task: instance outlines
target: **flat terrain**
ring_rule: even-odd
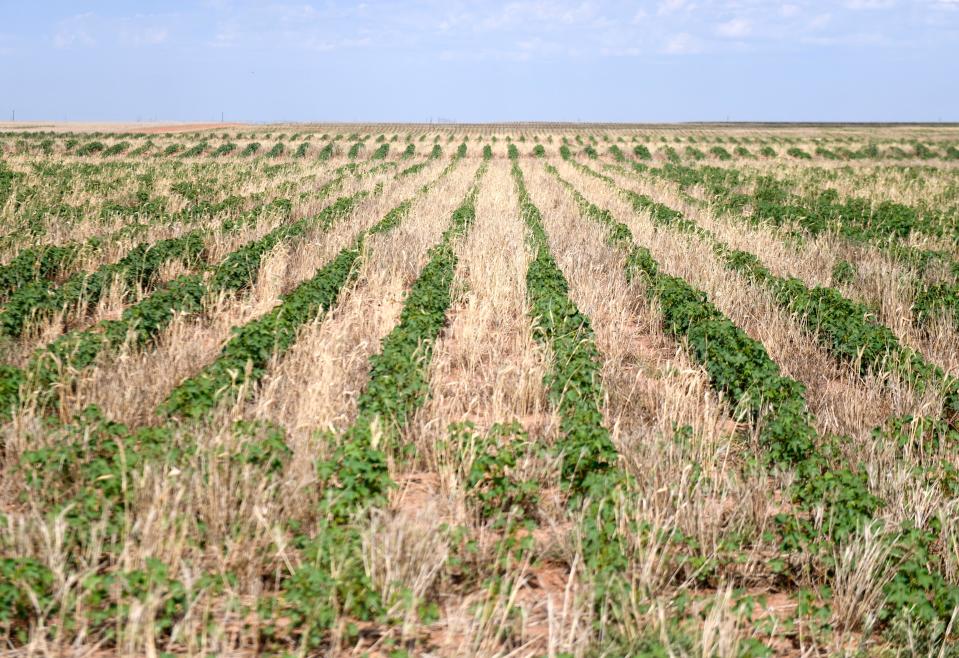
[[[96,126],[1,124],[0,146],[0,655],[30,655],[725,656],[954,655],[959,578],[959,128],[946,126],[235,125],[211,124]]]

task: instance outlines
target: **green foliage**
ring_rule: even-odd
[[[122,141],[116,143],[105,149],[102,153],[103,157],[113,156],[118,155],[126,151],[130,146],[129,142]]]
[[[534,451],[535,447],[519,423],[514,422],[509,424],[494,424],[485,435],[477,432],[471,423],[456,424],[450,427],[450,440],[458,453],[472,457],[465,477],[466,489],[469,493],[468,502],[481,524],[493,519],[508,518],[514,521],[533,517],[538,506],[541,483],[534,480],[520,480],[516,474],[517,463],[525,456]]]
[[[210,154],[214,157],[219,157],[228,155],[235,151],[237,147],[236,143],[232,142],[228,142],[221,145]]]
[[[947,283],[937,283],[929,286],[919,291],[916,296],[913,305],[913,316],[917,324],[926,323],[938,316],[943,315],[950,317],[955,326],[959,326],[959,285]]]
[[[838,260],[834,266],[831,273],[831,281],[834,286],[846,284],[853,282],[858,275],[857,268],[851,262],[844,260]]]
[[[104,151],[106,147],[102,142],[96,141],[92,141],[84,144],[76,150],[75,154],[79,156],[87,156],[96,154]]]
[[[551,402],[560,412],[562,437],[556,447],[562,458],[562,474],[564,483],[575,494],[583,494],[591,488],[596,480],[615,467],[617,455],[600,410],[602,399],[599,374],[599,355],[588,318],[579,311],[568,295],[568,284],[550,252],[540,213],[528,195],[521,170],[514,161],[512,172],[519,193],[521,213],[528,230],[535,257],[529,264],[526,279],[536,339],[552,347],[552,365],[544,378]]]
[[[7,299],[11,293],[24,286],[42,280],[52,279],[71,267],[83,250],[84,244],[73,243],[64,246],[48,245],[27,248],[22,250],[8,263],[0,266],[0,301]]]
[[[709,151],[713,156],[722,161],[727,161],[732,159],[732,155],[723,147],[718,145],[713,147]]]
[[[0,630],[21,645],[26,643],[37,612],[49,610],[53,606],[55,591],[55,577],[53,572],[41,562],[33,558],[0,557]]]
[[[208,147],[208,142],[204,141],[201,141],[183,153],[181,157],[187,158],[188,157],[197,157],[201,155],[205,152]]]
[[[194,264],[200,257],[205,247],[201,234],[197,232],[191,232],[181,237],[162,240],[154,244],[140,243],[116,263],[104,265],[93,272],[76,274],[60,286],[48,279],[39,279],[16,290],[0,313],[0,329],[4,334],[16,337],[21,335],[29,321],[34,322],[48,318],[66,308],[78,308],[89,309],[95,306],[115,282],[119,281],[125,291],[130,291],[138,287],[149,288],[162,267],[171,262],[181,262],[188,266]]]

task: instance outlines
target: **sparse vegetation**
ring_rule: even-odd
[[[957,650],[959,605],[959,190],[955,131],[949,127],[528,127],[301,126],[175,133],[21,131],[4,137],[0,166],[0,637],[12,654],[506,656],[948,656]]]

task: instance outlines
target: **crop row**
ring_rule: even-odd
[[[209,413],[222,401],[234,398],[244,386],[249,386],[262,378],[271,359],[289,349],[303,325],[330,309],[337,299],[342,288],[355,276],[367,237],[391,230],[408,214],[416,197],[405,200],[388,212],[378,223],[358,234],[351,245],[343,249],[326,265],[318,270],[312,278],[302,283],[281,298],[281,302],[268,313],[233,330],[233,335],[215,360],[176,387],[168,397],[161,410],[167,415],[197,419]],[[439,176],[418,189],[417,196],[426,194],[456,166],[459,160],[454,160]]]
[[[550,366],[544,381],[551,403],[559,413],[561,435],[554,448],[561,461],[562,480],[571,513],[582,519],[580,531],[584,560],[593,588],[593,600],[597,616],[612,626],[624,601],[631,597],[632,586],[629,575],[630,560],[626,542],[619,530],[618,508],[630,494],[630,478],[620,466],[616,448],[604,423],[601,409],[603,397],[600,379],[600,356],[589,320],[570,299],[568,282],[551,254],[540,212],[530,198],[521,169],[514,158],[512,171],[519,198],[520,211],[534,255],[528,266],[526,282],[536,339],[548,347],[551,353]]]
[[[841,362],[851,364],[865,374],[871,371],[886,372],[902,378],[920,392],[931,389],[941,393],[945,414],[959,419],[959,382],[945,373],[941,368],[929,362],[917,351],[902,344],[889,328],[877,321],[869,308],[845,297],[831,287],[807,287],[800,279],[777,277],[753,254],[731,248],[709,231],[687,219],[679,212],[647,197],[622,188],[612,179],[572,160],[581,171],[602,179],[613,189],[627,198],[637,211],[649,213],[654,223],[696,236],[710,246],[721,263],[730,270],[740,273],[771,292],[779,304],[807,324],[823,348]]]
[[[718,209],[734,219],[757,225],[765,221],[776,227],[795,225],[814,237],[828,230],[837,230],[843,238],[876,246],[885,253],[921,273],[931,262],[940,261],[949,266],[954,279],[959,279],[959,262],[947,252],[916,248],[906,242],[915,233],[939,238],[946,237],[946,222],[929,214],[922,214],[903,204],[885,201],[875,206],[865,199],[851,198],[840,200],[835,190],[827,190],[810,199],[802,199],[787,192],[782,183],[769,176],[759,177],[752,195],[735,191],[742,183],[738,172],[711,168],[696,169],[668,165],[659,170],[636,167],[641,173],[648,171],[685,186],[700,185]],[[959,283],[945,281],[927,285],[917,281],[913,311],[915,321],[920,324],[946,312],[959,324]]]
[[[380,352],[370,358],[370,378],[358,401],[358,414],[352,425],[340,437],[331,457],[317,464],[318,477],[323,488],[319,525],[303,547],[303,562],[295,572],[281,583],[280,593],[264,611],[271,626],[278,617],[290,619],[293,632],[307,650],[318,650],[339,615],[358,620],[384,620],[397,601],[385,601],[366,573],[362,557],[362,537],[355,520],[386,504],[388,492],[394,485],[388,473],[387,452],[396,448],[397,433],[429,395],[428,371],[433,345],[446,321],[456,263],[455,242],[468,231],[475,218],[475,201],[480,180],[486,169],[485,162],[477,171],[476,178],[463,203],[453,212],[450,223],[439,243],[429,250],[428,261],[406,296],[398,324],[382,341]]]
[[[69,332],[36,352],[23,370],[4,365],[5,386],[0,398],[0,409],[6,415],[20,402],[29,399],[28,393],[33,393],[42,407],[53,402],[52,391],[55,382],[91,365],[100,354],[108,350],[114,350],[127,343],[142,346],[155,339],[177,314],[192,314],[202,311],[204,300],[225,293],[238,293],[255,285],[262,259],[278,244],[301,238],[317,229],[326,230],[337,220],[350,212],[359,201],[371,193],[364,190],[352,195],[339,198],[316,215],[281,225],[260,238],[242,245],[210,269],[206,277],[202,274],[187,274],[172,280],[124,310],[120,320],[107,320],[90,329]],[[331,183],[318,193],[319,198],[330,193],[336,186]],[[373,193],[378,193],[381,187],[377,186]]]
[[[137,176],[139,188],[133,201],[104,201],[97,211],[66,205],[56,199],[68,193],[71,177],[90,172],[70,172],[54,167],[48,178],[45,170],[41,171],[46,181],[57,175],[60,179],[51,193],[52,200],[44,201],[35,198],[24,204],[15,214],[15,224],[10,232],[0,237],[0,245],[11,250],[18,244],[33,244],[20,250],[11,262],[0,266],[0,296],[7,294],[14,287],[38,278],[61,275],[82,256],[93,255],[117,240],[137,237],[155,226],[176,227],[195,224],[225,212],[232,212],[250,203],[262,204],[263,192],[254,192],[244,196],[230,195],[217,201],[214,184],[206,185],[194,181],[179,181],[170,185],[171,191],[187,199],[189,204],[178,212],[167,212],[168,199],[152,194],[156,176],[155,172]],[[59,228],[81,221],[98,221],[109,227],[122,219],[122,226],[108,235],[95,236],[84,243],[75,242],[55,247],[36,243],[38,238],[46,232],[50,224]],[[88,185],[99,182],[94,180],[86,183],[87,189],[101,195],[107,194],[97,188],[90,190]],[[250,213],[246,213],[237,221],[237,225],[249,220]],[[279,186],[281,191],[294,186],[288,181]]]
[[[76,273],[60,286],[54,280],[67,272],[84,257],[92,256],[111,243],[147,230],[153,222],[128,224],[104,239],[93,238],[85,242],[54,246],[33,247],[22,251],[8,265],[0,267],[0,292],[9,296],[9,300],[0,314],[0,330],[10,336],[20,336],[29,321],[36,322],[82,302],[85,308],[94,307],[117,278],[126,291],[138,286],[148,289],[155,283],[155,276],[163,265],[174,261],[192,265],[206,253],[205,241],[219,234],[234,232],[241,228],[254,225],[266,215],[275,212],[289,213],[293,205],[288,199],[280,198],[221,222],[216,230],[195,230],[177,238],[162,240],[154,244],[143,242],[132,248],[129,253],[117,262],[103,265],[92,273]],[[178,216],[191,223],[201,214],[207,216],[238,205],[243,200],[233,196],[226,203],[204,204]],[[345,173],[356,173],[354,168],[342,168],[318,194],[321,199],[341,184]],[[178,224],[177,219],[159,218],[154,220]]]
[[[689,354],[706,369],[713,387],[726,394],[736,408],[747,412],[758,428],[758,435],[770,467],[790,470],[796,475],[788,493],[794,507],[776,516],[783,556],[769,565],[785,575],[789,554],[802,548],[827,557],[837,543],[867,528],[881,528],[876,518],[885,503],[870,491],[867,474],[845,460],[840,445],[849,438],[819,435],[814,428],[802,384],[782,374],[761,343],[749,337],[708,301],[707,295],[680,278],[664,273],[647,248],[636,244],[628,227],[615,219],[609,211],[593,205],[552,167],[548,169],[573,195],[584,218],[604,224],[610,243],[623,251],[627,278],[644,280],[649,295],[658,301],[664,329],[684,343]],[[888,560],[893,576],[885,587],[886,603],[882,614],[886,620],[896,615],[910,615],[928,623],[947,622],[959,600],[959,588],[949,583],[939,570],[931,550],[939,529],[935,522],[923,529],[907,522],[901,527],[882,530],[884,540],[892,546]],[[941,423],[930,419],[923,424],[923,440],[948,432]],[[878,428],[880,434],[895,434],[897,440],[910,440],[903,424],[893,420],[892,429]]]

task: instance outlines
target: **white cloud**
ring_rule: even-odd
[[[56,47],[63,49],[75,46],[90,47],[96,45],[96,41],[92,35],[91,23],[95,17],[92,13],[83,13],[64,20],[59,23],[53,37],[53,42]]]
[[[524,27],[528,27],[529,23],[569,25],[581,24],[596,19],[598,12],[592,2],[569,3],[552,0],[524,0],[506,3],[501,9],[488,13],[477,22],[480,29],[497,30]]]
[[[716,33],[722,37],[731,38],[742,38],[749,35],[752,27],[750,21],[742,18],[736,18],[720,24],[716,26]]]
[[[831,14],[827,13],[815,15],[809,22],[808,27],[812,29],[820,29],[824,27],[830,23],[832,19]]]
[[[783,4],[780,8],[780,12],[782,16],[787,17],[792,17],[797,15],[801,12],[801,8],[797,5],[793,4]]]
[[[138,46],[150,46],[163,44],[169,39],[169,32],[167,28],[162,26],[145,26],[143,27],[130,27],[121,29],[120,34],[120,38],[121,42],[127,45]]]
[[[874,10],[892,8],[895,4],[895,0],[845,0],[844,6],[853,10]]]
[[[658,15],[664,15],[677,12],[687,8],[687,0],[662,0],[657,11]]]
[[[678,55],[687,54],[695,54],[702,51],[702,47],[698,40],[693,35],[684,32],[676,34],[667,39],[662,51],[667,54],[674,54]]]

